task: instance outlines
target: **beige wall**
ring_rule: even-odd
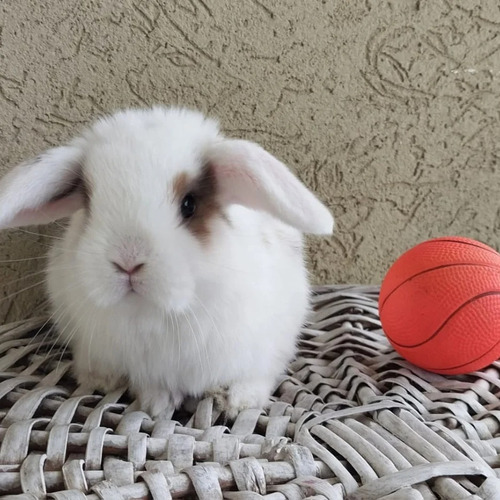
[[[497,0],[444,1],[368,0],[151,0],[147,1],[83,0],[0,0],[0,128],[1,168],[4,172],[22,159],[69,138],[93,117],[116,108],[161,103],[188,104],[219,117],[226,133],[257,141],[284,160],[333,210],[339,226],[333,239],[312,241],[310,259],[316,282],[379,282],[391,261],[417,241],[436,235],[463,234],[498,247],[500,223],[499,113],[500,107],[500,13]],[[13,231],[0,235],[1,259],[23,259],[44,254],[50,238]],[[39,271],[42,260],[0,264],[4,296],[37,282],[40,274],[9,285],[12,280]],[[0,302],[0,318],[27,316],[44,298],[39,287]]]

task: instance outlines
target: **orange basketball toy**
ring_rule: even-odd
[[[425,241],[406,252],[391,266],[382,284],[379,300],[380,317],[384,331],[396,351],[410,362],[427,370],[444,374],[461,374],[481,369],[500,358],[500,254],[486,245],[471,239],[456,237],[445,237]]]

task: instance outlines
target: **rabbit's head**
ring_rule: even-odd
[[[68,145],[52,149],[10,171],[0,182],[0,228],[45,223],[71,215],[70,226],[58,251],[65,255],[77,282],[85,291],[85,298],[104,308],[119,304],[130,305],[144,300],[166,310],[180,311],[190,306],[199,279],[210,272],[210,253],[227,246],[225,241],[234,229],[226,211],[229,205],[238,204],[253,210],[263,211],[303,232],[325,234],[332,232],[333,220],[328,210],[291,173],[281,162],[254,143],[224,138],[219,132],[217,123],[196,112],[173,108],[155,108],[148,110],[129,110],[101,119]]]

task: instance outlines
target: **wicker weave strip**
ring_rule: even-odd
[[[379,326],[376,287],[336,286],[316,288],[314,299],[315,310],[310,324],[304,330],[298,356],[277,388],[267,411],[249,409],[240,413],[234,422],[226,422],[210,398],[189,402],[169,420],[153,421],[146,413],[138,411],[123,388],[106,395],[90,394],[71,379],[71,357],[62,347],[54,346],[45,317],[0,327],[0,494],[5,498],[27,499],[86,500],[151,498],[158,500],[174,498],[299,500],[304,498],[321,499],[500,499],[500,363],[468,376],[447,377],[428,373],[405,362],[392,350]]]

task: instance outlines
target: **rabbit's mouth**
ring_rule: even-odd
[[[117,283],[116,305],[130,307],[132,311],[139,306],[148,308],[151,307],[167,314],[182,314],[188,311],[193,307],[195,300],[194,286],[187,280],[175,283],[168,287],[160,286],[153,280],[147,280],[147,278],[138,278],[125,279],[125,277],[120,277],[120,283]]]
[[[140,295],[141,296],[146,295],[147,290],[146,289],[144,281],[144,277],[139,274],[141,273],[128,273],[119,272],[115,278],[117,281],[118,288],[119,288],[123,297]]]

